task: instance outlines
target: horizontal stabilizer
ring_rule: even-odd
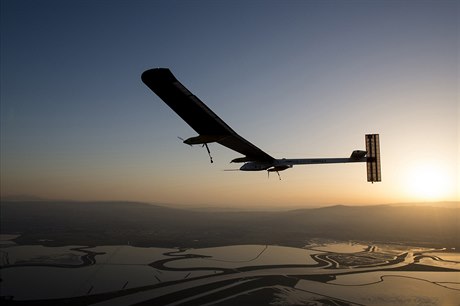
[[[367,134],[366,137],[367,164],[367,180],[370,182],[381,182],[381,168],[380,153],[379,134]]]

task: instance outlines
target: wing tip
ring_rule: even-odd
[[[176,79],[172,73],[169,68],[155,68],[144,71],[141,76],[141,80],[147,85],[151,84],[155,84],[159,82],[169,81],[173,81],[176,80]]]

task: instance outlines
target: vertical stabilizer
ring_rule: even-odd
[[[381,168],[380,153],[379,134],[367,134],[365,137],[366,142],[367,160],[367,180],[370,182],[381,182]]]

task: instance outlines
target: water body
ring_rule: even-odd
[[[202,249],[146,248],[127,246],[99,246],[95,247],[77,246],[57,247],[10,245],[4,245],[0,248],[1,298],[14,305],[16,301],[47,300],[47,304],[59,305],[70,301],[75,305],[126,305],[140,303],[149,303],[155,305],[236,305],[286,305],[315,303],[319,304],[367,305],[459,305],[460,297],[460,253],[409,246],[358,242],[328,241],[315,240],[303,248],[298,248],[270,245],[236,245]]]

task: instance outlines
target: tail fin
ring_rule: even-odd
[[[379,134],[367,134],[365,137],[366,142],[367,160],[367,178],[368,182],[381,182],[381,170],[380,151]]]

